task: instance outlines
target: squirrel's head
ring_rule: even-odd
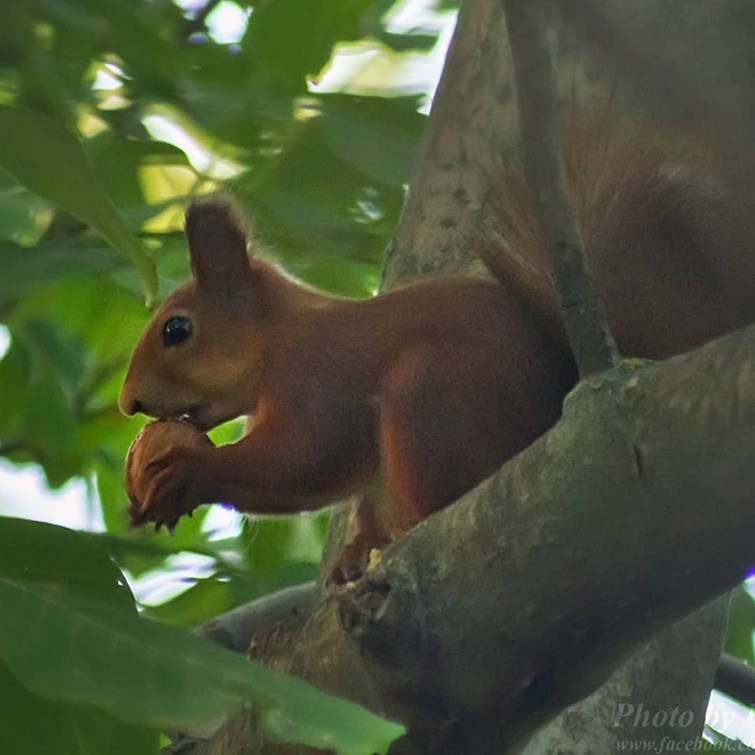
[[[134,352],[119,399],[120,410],[129,416],[139,412],[158,418],[187,416],[200,428],[206,430],[232,418],[253,412],[257,401],[256,388],[261,361],[263,325],[269,310],[264,266],[259,267],[247,257],[247,238],[229,202],[213,199],[194,203],[186,213],[186,228],[193,279],[170,295],[153,316]]]

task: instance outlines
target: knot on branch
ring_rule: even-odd
[[[345,633],[359,645],[360,650],[366,657],[386,665],[402,670],[402,675],[418,672],[427,651],[416,593],[407,582],[392,575],[390,579],[382,571],[369,573],[337,594],[339,622]]]

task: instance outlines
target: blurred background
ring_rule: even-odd
[[[259,242],[285,271],[307,283],[345,296],[366,297],[377,291],[382,256],[396,224],[416,151],[456,18],[455,0],[25,0],[0,4],[0,515],[52,522],[91,533],[125,572],[144,613],[172,625],[193,626],[250,599],[315,577],[328,514],[242,520],[233,512],[209,506],[180,522],[174,534],[129,530],[121,472],[127,448],[145,420],[122,418],[115,403],[130,353],[149,315],[138,262],[145,252],[156,262],[160,299],[189,276],[182,229],[183,211],[190,195],[223,189],[234,193],[250,216]],[[745,587],[734,598],[727,651],[752,664],[755,605]],[[715,729],[755,744],[749,711],[713,694],[708,720]],[[232,423],[212,433],[218,443],[238,438],[241,425]]]

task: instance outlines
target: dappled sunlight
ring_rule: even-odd
[[[97,497],[92,484],[80,479],[73,479],[57,490],[52,490],[47,486],[43,472],[36,464],[16,465],[0,460],[0,515],[18,517],[55,524],[71,528],[97,532],[104,531],[104,524]]]

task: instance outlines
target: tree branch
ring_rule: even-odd
[[[755,703],[755,669],[741,662],[729,655],[723,654],[716,673],[714,682],[716,689],[734,699],[751,706]]]
[[[555,73],[543,19],[543,3],[539,0],[503,0],[515,71],[525,171],[533,198],[544,245],[551,262],[568,338],[581,375],[585,376],[611,368],[619,363],[619,355],[601,306],[599,294],[588,268],[576,215],[570,196],[562,148],[563,141],[556,90]]]
[[[288,588],[250,602],[211,620],[202,625],[198,631],[204,637],[231,650],[242,653],[248,653],[255,635],[263,631],[283,627],[289,630],[303,623],[313,607],[318,596],[317,583],[309,582]]]

